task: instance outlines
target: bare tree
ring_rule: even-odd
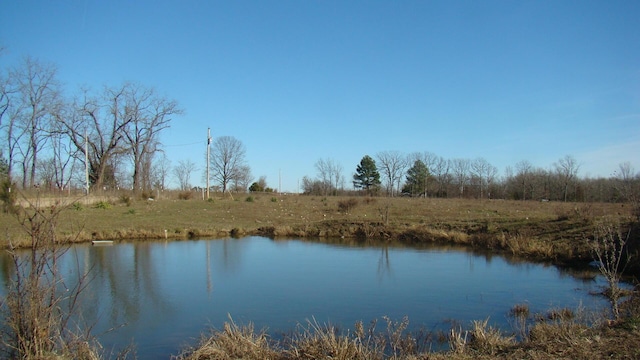
[[[451,162],[440,156],[435,159],[433,164],[433,168],[430,168],[431,173],[434,175],[438,184],[437,196],[444,196],[451,180],[450,170],[451,166]]]
[[[343,188],[344,178],[342,174],[343,169],[341,165],[337,163],[332,159],[320,159],[315,163],[315,167],[318,173],[318,177],[321,182],[322,186],[322,191],[325,196],[331,193],[335,193],[342,188]]]
[[[477,177],[479,181],[480,193],[480,198],[484,198],[485,189],[488,189],[491,184],[495,179],[497,172],[497,168],[489,163],[486,159],[482,158],[478,158],[471,162],[471,170],[473,175]]]
[[[462,197],[464,193],[465,189],[465,185],[467,184],[469,177],[469,171],[471,163],[469,159],[457,158],[451,161],[453,173],[455,177],[459,192],[459,196]]]
[[[13,93],[12,87],[9,80],[9,77],[2,73],[0,73],[0,129],[3,125],[3,120],[8,113],[11,103],[11,97]]]
[[[577,177],[577,174],[579,169],[579,165],[576,160],[576,159],[569,155],[567,155],[554,164],[555,168],[562,186],[563,196],[564,202],[567,201],[569,185],[573,183]]]
[[[241,165],[237,170],[234,175],[232,180],[233,186],[233,190],[239,192],[246,192],[250,185],[253,179],[253,175],[251,173],[251,168],[247,165]]]
[[[56,78],[57,68],[51,64],[45,63],[26,57],[22,65],[9,72],[15,87],[15,106],[12,113],[10,143],[11,152],[16,149],[20,152],[22,168],[22,176],[23,188],[35,185],[38,158],[49,137],[49,131],[53,116],[60,106],[60,86]],[[14,154],[10,154],[11,159]]]
[[[218,138],[214,141],[210,159],[210,165],[213,179],[219,183],[224,193],[228,190],[228,186],[237,174],[241,167],[245,165],[245,148],[241,141],[231,136],[223,136]]]
[[[407,166],[407,157],[397,151],[384,151],[376,154],[376,157],[378,161],[380,171],[385,183],[387,190],[388,196],[394,196],[395,192],[394,189],[396,184],[399,184],[402,179],[404,171]]]
[[[134,192],[141,190],[147,190],[150,186],[149,175],[151,168],[151,162],[155,153],[159,151],[158,133],[170,126],[171,116],[183,113],[176,101],[158,95],[154,89],[128,83],[125,87],[125,118],[130,119],[123,131],[129,153],[133,161],[133,184]]]
[[[154,164],[152,170],[152,178],[153,186],[157,189],[163,190],[167,188],[166,187],[167,178],[169,174],[171,167],[171,161],[167,158],[166,154],[162,153],[162,156]]]
[[[69,143],[69,139],[58,132],[55,131],[51,133],[49,142],[51,157],[40,163],[40,169],[41,173],[38,177],[43,185],[52,190],[70,190],[70,185],[73,174],[77,167],[76,154],[75,156],[76,149]]]
[[[326,184],[321,180],[317,179],[313,179],[305,175],[302,179],[302,189],[304,194],[313,195],[325,195],[325,190]]]
[[[192,172],[197,170],[196,164],[189,160],[181,160],[173,169],[173,173],[178,181],[181,190],[187,190],[191,187],[190,183],[190,179]]]
[[[15,103],[14,95],[16,91],[15,82],[13,81],[11,76],[4,76],[4,74],[0,73],[0,129],[5,129],[5,135],[4,139],[7,143],[0,147],[0,149],[5,149],[7,153],[6,173],[8,185],[10,188],[12,181],[12,168],[14,161],[14,157],[18,143],[15,139],[15,125],[17,120],[15,106],[11,106]]]
[[[84,163],[86,155],[88,159],[89,181],[92,187],[99,188],[106,186],[115,186],[115,177],[117,157],[125,153],[124,140],[124,130],[132,119],[126,117],[124,109],[126,85],[115,88],[105,88],[100,96],[92,96],[88,90],[83,90],[82,96],[74,100],[71,108],[68,112],[59,114],[58,123],[62,127],[61,131],[67,135],[75,147],[79,155],[79,160]],[[86,148],[88,154],[84,153]]]
[[[522,200],[526,200],[527,187],[529,184],[533,167],[531,163],[526,160],[521,160],[516,165],[517,176],[521,184],[522,188]]]

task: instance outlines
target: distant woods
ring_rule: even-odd
[[[337,165],[332,159],[320,160],[316,163],[317,174],[315,178],[305,177],[302,183],[302,193],[318,195],[357,194],[416,197],[499,199],[517,200],[599,202],[638,202],[640,198],[640,174],[635,172],[629,162],[620,163],[616,172],[608,178],[591,178],[579,176],[580,163],[570,155],[566,155],[546,168],[536,167],[528,161],[524,160],[506,168],[502,177],[497,168],[484,158],[469,159],[463,158],[447,159],[429,152],[405,154],[395,151],[383,151],[373,156],[365,155],[359,164],[355,164],[352,180],[353,187],[347,182],[341,166]]]

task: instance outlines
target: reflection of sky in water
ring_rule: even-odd
[[[605,306],[603,299],[588,295],[603,285],[602,280],[584,281],[564,274],[554,267],[513,261],[497,256],[484,256],[445,247],[423,249],[337,246],[299,241],[274,241],[265,238],[251,237],[242,239],[124,243],[109,247],[75,246],[65,256],[61,264],[68,282],[77,277],[72,274],[89,272],[92,280],[82,302],[84,322],[97,325],[95,331],[106,349],[119,348],[135,342],[139,358],[167,358],[187,343],[193,343],[208,326],[220,328],[230,314],[239,325],[253,321],[258,329],[267,327],[274,332],[289,330],[313,317],[320,323],[330,322],[349,329],[358,320],[368,322],[386,315],[397,321],[408,315],[411,328],[448,329],[447,320],[452,319],[467,325],[471,320],[489,318],[494,323],[507,327],[509,309],[516,304],[527,303],[533,312],[555,307]],[[1,263],[6,283],[7,265]]]

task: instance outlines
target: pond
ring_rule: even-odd
[[[64,256],[59,266],[70,280],[78,273],[89,273],[91,280],[82,300],[83,318],[88,324],[95,324],[94,332],[107,351],[116,351],[134,342],[139,359],[168,358],[189,344],[195,344],[201,333],[211,327],[220,329],[230,315],[238,325],[254,322],[256,329],[266,328],[273,334],[289,331],[311,318],[322,324],[329,323],[352,329],[355,322],[361,320],[365,323],[385,316],[398,321],[408,315],[411,329],[448,330],[452,319],[466,326],[471,321],[489,318],[492,324],[508,328],[510,309],[516,304],[528,304],[532,312],[558,307],[599,309],[607,305],[602,298],[590,294],[605,285],[601,277],[576,277],[553,266],[524,262],[500,256],[472,252],[463,248],[435,246],[425,247],[339,245],[298,240],[272,240],[261,236],[238,239],[117,243],[113,246],[75,245]],[[4,294],[7,281],[7,257],[0,257]]]

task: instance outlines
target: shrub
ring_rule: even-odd
[[[183,191],[178,193],[178,199],[183,200],[188,200],[192,198],[193,194],[192,192],[188,191]],[[213,199],[209,199],[210,201]]]
[[[254,200],[253,196],[249,196],[244,200],[247,202],[254,202]]]
[[[15,213],[17,210],[17,194],[15,191],[11,191],[13,185],[6,179],[2,181],[0,189],[0,199],[2,202],[2,208],[3,212],[8,213]]]
[[[364,203],[368,205],[369,204],[375,204],[377,200],[375,199],[377,198],[369,197],[365,197],[364,199]]]
[[[126,205],[126,206],[130,206],[131,204],[131,198],[130,196],[126,194],[122,194],[121,196],[120,194],[120,202]]]
[[[277,202],[278,201],[276,197],[272,197],[271,200],[271,202]]]
[[[88,274],[80,275],[70,283],[77,281],[77,285],[63,288],[60,284],[70,279],[56,266],[51,266],[67,250],[56,241],[56,229],[60,214],[64,207],[54,206],[41,207],[33,203],[29,209],[19,208],[14,214],[31,240],[29,251],[17,251],[13,245],[9,244],[8,256],[13,265],[6,296],[2,302],[2,310],[3,320],[0,341],[0,357],[20,359],[98,359],[100,345],[90,333],[90,329],[84,329],[81,323],[71,325],[74,318],[79,318],[80,309],[76,301],[80,296],[91,276]]]
[[[112,206],[111,205],[109,202],[105,201],[100,201],[95,204],[95,208],[100,209],[108,209]]]
[[[340,212],[346,213],[353,209],[354,208],[358,205],[358,200],[354,198],[350,198],[346,200],[342,200],[338,202],[338,208]]]

